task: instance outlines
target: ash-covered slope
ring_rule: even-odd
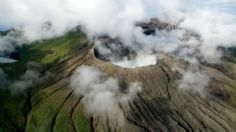
[[[227,131],[236,131],[236,109],[234,97],[236,90],[235,79],[223,72],[209,66],[201,65],[201,68],[208,72],[212,79],[207,89],[209,93],[205,99],[196,94],[190,92],[184,93],[178,90],[176,82],[180,77],[179,73],[171,71],[171,65],[179,65],[184,67],[186,64],[181,61],[168,56],[162,57],[156,65],[135,68],[131,69],[118,67],[108,62],[101,61],[94,56],[93,44],[85,44],[85,46],[72,56],[66,59],[52,68],[51,71],[52,75],[46,84],[33,92],[30,99],[31,108],[27,116],[27,122],[25,126],[25,131],[50,131],[61,132],[70,131],[129,131],[166,131],[216,131],[220,132]],[[120,79],[123,84],[123,88],[127,88],[125,84],[135,81],[141,82],[143,87],[142,91],[134,101],[120,105],[125,117],[125,121],[121,124],[115,120],[110,120],[103,117],[88,115],[84,108],[84,104],[82,103],[83,97],[73,94],[73,89],[70,88],[70,76],[74,73],[76,68],[83,65],[93,66],[98,68],[109,76],[114,76]]]

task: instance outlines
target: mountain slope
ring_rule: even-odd
[[[94,52],[94,44],[87,42],[85,36],[80,34],[74,35],[69,33],[66,37],[60,37],[56,39],[48,40],[34,44],[30,47],[23,50],[20,54],[19,62],[14,64],[1,65],[1,68],[9,75],[11,79],[18,79],[21,74],[27,69],[27,63],[34,59],[40,66],[38,70],[43,73],[48,70],[50,74],[42,84],[33,86],[26,92],[29,94],[18,96],[12,96],[7,90],[1,89],[0,111],[1,115],[0,126],[0,131],[52,132],[65,132],[108,131],[178,131],[214,131],[218,132],[227,131],[236,131],[236,81],[235,58],[234,54],[229,55],[227,61],[220,65],[201,64],[200,68],[207,72],[211,79],[208,87],[206,88],[207,94],[203,97],[191,91],[184,92],[179,90],[177,82],[182,76],[181,74],[172,70],[172,66],[177,65],[183,68],[189,65],[182,60],[177,59],[165,54],[157,60],[157,64],[143,67],[131,68],[123,68],[96,58]],[[122,89],[126,89],[129,83],[137,81],[142,84],[142,92],[132,101],[118,105],[124,114],[125,120],[121,123],[116,120],[109,119],[111,118],[92,115],[87,113],[83,101],[84,97],[74,93],[74,89],[70,86],[71,77],[77,68],[83,65],[92,66],[97,68],[104,72],[107,77],[115,77],[119,79]],[[156,24],[150,26],[139,23],[146,28],[147,35],[151,35],[154,31],[152,29]],[[164,26],[157,24],[160,30],[166,29],[171,30],[176,28],[164,23]]]
[[[95,58],[93,51],[93,46],[88,44],[71,57],[58,64],[51,69],[51,73],[54,73],[49,82],[31,95],[31,106],[32,108],[27,116],[27,122],[25,131],[96,131],[222,131],[235,131],[236,115],[235,103],[227,103],[232,97],[236,90],[235,84],[235,80],[220,71],[210,67],[202,65],[202,68],[206,69],[214,79],[208,89],[211,94],[206,99],[192,93],[183,93],[178,90],[175,81],[181,76],[177,73],[172,72],[170,67],[173,63],[182,64],[182,62],[167,56],[165,59],[159,60],[157,65],[142,67],[131,69],[125,69]],[[69,84],[69,78],[77,67],[83,65],[94,66],[99,68],[109,76],[116,76],[126,83],[137,81],[141,82],[143,85],[143,90],[142,92],[135,101],[121,107],[125,114],[126,119],[124,125],[120,126],[116,121],[105,121],[97,117],[89,117],[84,109],[82,101],[83,97],[77,96],[73,94]],[[225,93],[227,97],[223,98]]]
[[[65,34],[64,36],[59,36],[59,37],[48,40],[39,41],[29,45],[26,45],[18,49],[18,51],[13,53],[9,56],[13,57],[18,60],[18,62],[9,64],[0,64],[0,68],[4,71],[7,76],[7,80],[13,81],[18,80],[22,74],[27,71],[30,63],[37,66],[33,68],[38,71],[43,75],[47,72],[48,68],[74,53],[86,40],[85,34],[81,33],[79,28]],[[0,131],[21,131],[24,127],[25,122],[25,118],[30,107],[28,104],[30,96],[29,98],[28,92],[32,90],[29,89],[23,94],[16,95],[12,94],[11,88],[7,88],[7,86],[0,84],[0,116],[1,114],[0,123]],[[31,88],[34,89],[33,87],[40,87],[36,85]]]

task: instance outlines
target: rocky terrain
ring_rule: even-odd
[[[157,58],[157,64],[148,66],[133,68],[123,68],[97,58],[94,53],[94,44],[90,42],[86,42],[72,55],[64,59],[55,65],[51,66],[49,70],[51,74],[47,80],[42,85],[38,86],[31,91],[27,99],[27,109],[25,115],[25,123],[22,129],[14,129],[11,131],[23,131],[30,132],[34,131],[41,132],[80,132],[91,131],[102,132],[109,131],[132,132],[145,131],[149,132],[164,131],[164,132],[171,131],[181,132],[194,131],[225,132],[232,132],[236,131],[236,82],[234,66],[235,62],[229,62],[222,64],[220,68],[215,65],[201,64],[200,68],[207,72],[211,79],[210,83],[206,89],[207,92],[205,97],[190,91],[183,92],[179,90],[176,81],[180,79],[182,75],[179,72],[171,70],[173,65],[177,65],[182,68],[186,68],[188,64],[182,60],[174,58],[170,55],[163,54],[161,58]],[[84,108],[83,100],[83,96],[75,95],[70,85],[70,79],[76,69],[82,65],[93,66],[105,73],[107,77],[114,77],[119,78],[122,89],[126,89],[128,84],[135,81],[142,83],[142,91],[134,100],[124,104],[120,104],[120,109],[123,111],[125,119],[123,123],[120,123],[115,120],[111,120],[107,118],[97,116],[89,115]],[[153,31],[150,25],[141,24],[146,28],[145,33],[149,34]],[[165,24],[159,27],[166,28],[171,31],[172,27]]]
[[[180,76],[178,73],[173,72],[169,67],[175,63],[181,65],[180,61],[167,57],[161,60],[158,60],[158,64],[150,66],[134,68],[135,69],[125,69],[95,58],[92,45],[88,44],[71,57],[54,66],[50,71],[54,74],[47,84],[31,94],[30,100],[31,108],[27,116],[27,123],[24,131],[30,131],[34,130],[41,131],[222,131],[235,131],[236,115],[236,111],[233,97],[236,89],[235,86],[235,79],[214,68],[202,65],[203,68],[211,75],[212,79],[211,84],[208,89],[210,93],[207,98],[202,98],[199,96],[190,92],[188,93],[183,93],[177,90],[175,82]],[[81,101],[84,97],[79,97],[74,95],[72,90],[69,85],[69,78],[77,67],[82,65],[95,66],[102,70],[109,76],[115,76],[121,78],[126,83],[134,81],[140,81],[143,85],[143,90],[142,92],[135,101],[121,107],[125,114],[126,119],[124,125],[120,126],[110,121],[104,121],[87,115],[83,108]],[[233,103],[228,103],[231,99]]]

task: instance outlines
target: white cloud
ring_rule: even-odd
[[[11,92],[16,95],[19,94],[25,93],[25,91],[31,87],[32,87],[40,83],[47,78],[48,75],[42,76],[41,77],[40,73],[34,70],[29,69],[25,71],[25,73],[20,76],[20,79],[13,81],[12,80],[10,84],[9,82],[9,86],[8,86]]]
[[[7,72],[6,74],[0,67],[0,79],[1,81],[0,88],[3,89],[9,90],[11,93],[11,94],[15,95],[24,94],[27,89],[34,87],[32,86],[36,86],[44,81],[48,77],[49,73],[43,74],[42,74],[36,70],[32,68],[28,68],[22,75],[20,75],[19,79],[15,80],[11,80],[8,76]],[[33,67],[33,66],[34,65],[30,66]]]
[[[114,121],[122,125],[124,118],[123,111],[120,109],[119,104],[126,103],[133,100],[136,97],[137,93],[141,92],[141,87],[139,83],[135,82],[130,84],[129,87],[125,88],[126,89],[120,87],[119,80],[111,77],[107,78],[105,76],[100,70],[94,67],[88,66],[80,66],[76,71],[71,78],[71,85],[75,92],[75,93],[79,94],[83,96],[83,102],[87,111],[89,115],[94,116],[98,116],[105,121],[106,117],[110,121]],[[121,90],[123,89],[124,91]]]
[[[178,88],[182,91],[186,92],[191,91],[198,94],[202,97],[204,97],[206,96],[206,92],[205,88],[207,87],[210,80],[210,78],[207,74],[202,71],[201,71],[198,69],[189,69],[191,68],[187,69],[187,71],[184,71],[183,74],[183,78],[177,82],[178,84]]]

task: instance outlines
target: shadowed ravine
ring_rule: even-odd
[[[31,109],[28,113],[25,128],[26,132],[34,131],[43,132],[51,131],[58,132],[71,132],[76,131],[80,132],[91,131],[98,131],[102,132],[107,131],[136,131],[148,131],[152,132],[161,131],[215,131],[220,132],[229,131],[231,132],[236,131],[236,105],[228,102],[231,96],[230,92],[234,93],[236,90],[234,79],[220,71],[208,66],[203,65],[200,67],[210,73],[212,79],[207,89],[210,94],[203,98],[198,95],[191,92],[181,92],[177,87],[176,81],[181,77],[181,75],[171,70],[171,65],[176,64],[184,66],[185,64],[180,61],[167,56],[163,59],[159,59],[157,64],[149,66],[133,68],[133,69],[119,67],[107,62],[97,59],[94,54],[94,45],[87,43],[74,54],[50,69],[51,75],[45,84],[31,93],[30,100]],[[135,100],[126,104],[121,104],[120,107],[124,113],[125,117],[123,125],[120,124],[114,121],[106,121],[99,119],[101,118],[87,115],[82,102],[83,97],[74,94],[72,89],[70,87],[70,77],[80,65],[85,65],[97,67],[108,76],[117,77],[126,84],[136,81],[141,82],[143,87],[142,91]],[[226,96],[225,98],[220,98]]]

